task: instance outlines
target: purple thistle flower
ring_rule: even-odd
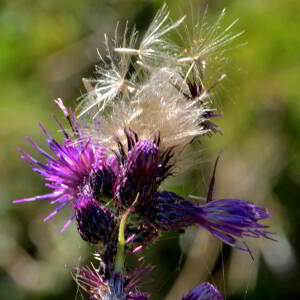
[[[138,192],[140,195],[140,199],[147,199],[153,192],[157,190],[156,176],[159,162],[159,147],[152,141],[138,141],[134,147],[129,151],[127,159],[116,181],[114,194],[117,201],[124,207],[129,207],[134,201]]]
[[[111,241],[113,232],[117,230],[117,219],[114,215],[111,210],[105,208],[97,201],[87,196],[82,196],[74,205],[75,215],[77,223],[77,229],[83,239],[83,240],[96,244],[103,242],[105,246]]]
[[[128,154],[126,155],[123,145],[119,141],[119,153],[117,156],[120,162],[120,171],[117,177],[113,192],[114,194],[114,200],[122,207],[127,208],[132,205],[138,194],[139,196],[137,206],[142,205],[147,205],[146,202],[151,201],[152,196],[157,190],[160,184],[165,178],[171,174],[172,163],[169,162],[172,157],[172,148],[162,153],[159,146],[160,140],[159,136],[152,140],[138,140],[138,136],[132,131],[126,131],[128,150]]]
[[[260,220],[270,218],[270,214],[265,208],[257,206],[251,203],[236,199],[224,199],[212,201],[203,205],[198,204],[187,200],[171,192],[162,191],[155,194],[152,200],[152,211],[148,207],[148,211],[142,212],[145,217],[161,231],[179,231],[191,225],[198,225],[209,231],[215,236],[227,244],[245,251],[250,251],[245,243],[239,240],[245,237],[262,237],[269,238],[269,232],[264,230],[269,226],[258,224]]]
[[[224,298],[218,290],[212,284],[208,283],[202,283],[195,288],[188,292],[186,295],[182,297],[182,300],[223,300]]]
[[[163,191],[157,191],[162,180],[170,174],[172,153],[171,149],[168,153],[160,154],[159,139],[139,141],[137,135],[127,131],[128,149],[128,155],[126,155],[123,145],[119,143],[119,150],[120,172],[117,177],[113,192],[115,201],[123,207],[128,207],[134,204],[134,208],[137,215],[137,223],[133,223],[127,231],[127,241],[132,242],[131,246],[140,241],[140,245],[134,248],[134,252],[152,242],[159,236],[159,231],[182,231],[187,227],[193,225],[201,226],[226,243],[242,250],[250,252],[242,238],[246,237],[262,237],[269,238],[269,232],[265,230],[268,226],[260,224],[259,221],[270,217],[269,212],[264,208],[245,201],[234,199],[223,199],[211,201],[214,186],[217,161],[216,162],[207,197],[207,203],[203,205],[187,200],[171,192]],[[138,202],[134,201],[138,195]]]
[[[121,299],[124,300],[147,300],[150,296],[150,294],[141,292],[138,290],[142,283],[142,277],[153,269],[149,266],[141,267],[137,269],[129,271],[127,274],[118,273],[114,273],[107,279],[103,277],[101,273],[101,269],[96,269],[92,264],[92,267],[82,267],[76,269],[75,279],[78,285],[89,295],[89,299],[98,300],[104,300],[102,299],[113,300]]]
[[[259,221],[265,219],[272,217],[266,208],[257,206],[251,203],[237,199],[228,199],[212,200],[215,180],[215,175],[218,158],[215,165],[209,188],[206,204],[202,205],[185,199],[172,192],[162,191],[154,193],[151,201],[147,206],[141,207],[138,211],[147,221],[159,231],[180,231],[191,225],[197,225],[211,232],[213,235],[229,245],[251,253],[245,242],[241,240],[245,237],[264,237],[270,239],[269,234],[272,234],[264,229],[270,226],[259,224]]]
[[[16,203],[28,202],[38,200],[51,200],[50,204],[56,204],[56,209],[47,216],[43,221],[47,221],[58,213],[58,212],[71,203],[75,209],[77,200],[83,196],[88,196],[94,198],[101,196],[106,196],[108,197],[112,195],[112,184],[115,175],[111,169],[106,163],[107,157],[107,150],[99,146],[92,143],[91,140],[85,141],[79,140],[75,144],[64,130],[65,138],[64,144],[59,143],[40,125],[47,138],[48,145],[54,156],[49,154],[32,141],[30,140],[34,148],[43,155],[47,160],[45,164],[37,160],[30,155],[24,152],[21,157],[33,166],[33,170],[41,175],[47,181],[46,186],[54,190],[48,194],[12,201]],[[63,232],[71,221],[76,216],[72,215],[62,229]]]

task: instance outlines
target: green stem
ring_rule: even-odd
[[[120,225],[119,228],[118,243],[118,247],[116,257],[115,268],[115,272],[122,272],[124,268],[124,264],[125,258],[124,256],[125,252],[125,228],[128,217],[131,211],[130,207],[124,214],[121,219]]]
[[[120,222],[118,238],[118,246],[114,271],[119,273],[123,272],[124,268],[125,256],[125,242],[126,244],[125,237],[125,228],[128,218],[129,214],[134,211],[134,206],[138,199],[139,195],[139,193],[131,207],[129,207],[123,215]]]

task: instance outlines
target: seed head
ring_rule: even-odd
[[[147,68],[148,66],[159,65],[167,60],[169,63],[174,60],[172,56],[176,49],[175,45],[171,43],[164,37],[167,33],[176,28],[184,21],[185,17],[183,17],[175,22],[174,23],[168,22],[169,12],[166,4],[165,3],[159,11],[158,11],[148,29],[144,35],[142,39],[138,49],[133,49],[129,47],[123,48],[116,48],[115,51],[121,53],[127,53],[133,55],[137,55],[140,60],[140,64]]]
[[[127,96],[135,91],[135,76],[131,76],[129,80],[127,78],[129,77],[128,73],[132,62],[132,56],[127,53],[115,52],[114,49],[120,47],[134,47],[136,43],[137,33],[135,29],[133,28],[132,32],[128,38],[128,24],[126,23],[123,34],[120,39],[118,32],[119,32],[117,25],[114,38],[111,42],[106,34],[104,36],[106,55],[104,58],[99,51],[98,53],[100,62],[96,69],[96,78],[88,80],[84,78],[83,82],[86,88],[87,93],[83,98],[78,108],[79,113],[78,118],[89,112],[94,117],[100,112],[104,110],[107,105],[111,105],[113,100],[121,98],[123,96]]]

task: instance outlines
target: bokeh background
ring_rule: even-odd
[[[224,84],[217,99],[217,106],[225,114],[218,122],[225,134],[204,139],[193,147],[191,155],[197,154],[199,158],[191,169],[166,182],[167,187],[185,196],[189,194],[205,196],[215,157],[223,150],[217,173],[216,196],[223,197],[243,198],[268,207],[274,217],[268,223],[276,234],[277,243],[266,240],[250,240],[249,245],[254,254],[254,261],[246,254],[223,246],[209,235],[202,231],[190,229],[183,236],[165,235],[155,247],[143,253],[147,260],[157,266],[145,288],[152,291],[154,299],[180,299],[180,295],[204,280],[212,280],[225,294],[227,299],[300,299],[300,271],[299,267],[300,251],[300,179],[300,75],[300,2],[296,0],[246,0],[235,0],[193,1],[171,0],[167,2],[174,18],[180,14],[180,7],[191,4],[196,11],[207,4],[213,21],[224,6],[228,10],[223,24],[229,24],[237,18],[241,18],[235,30],[245,32],[238,43],[248,45],[230,50],[231,61],[227,67],[229,78]],[[58,97],[65,99],[66,105],[76,108],[76,100],[84,91],[81,78],[94,76],[94,66],[98,61],[96,49],[103,50],[103,33],[113,34],[117,21],[135,23],[140,32],[144,31],[157,10],[162,5],[162,1],[138,0],[51,0],[2,0],[0,4],[0,81],[1,89],[0,112],[0,165],[0,299],[84,299],[84,295],[77,289],[72,276],[73,267],[87,263],[93,249],[82,242],[73,224],[65,234],[58,233],[69,212],[63,213],[49,224],[42,223],[43,218],[51,209],[46,203],[12,204],[12,200],[45,193],[43,182],[20,157],[18,149],[33,151],[25,138],[30,136],[41,145],[47,145],[37,123],[42,122],[55,136],[59,135],[53,115],[62,116],[51,100]]]

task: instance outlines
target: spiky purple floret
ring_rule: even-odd
[[[78,231],[83,239],[91,243],[97,244],[102,241],[106,246],[111,238],[112,233],[117,230],[117,219],[111,210],[105,208],[97,201],[87,196],[82,196],[73,206],[77,223],[77,227]]]
[[[158,189],[159,185],[165,178],[171,174],[172,163],[170,161],[173,155],[171,148],[161,153],[159,145],[160,141],[159,135],[153,140],[138,140],[138,136],[131,130],[124,130],[127,138],[128,155],[126,152],[122,143],[118,140],[119,152],[115,154],[119,161],[119,163],[115,169],[119,169],[119,173],[116,180],[113,191],[114,195],[114,199],[119,206],[127,208],[136,200],[137,195],[139,195],[139,203],[143,203],[146,201],[150,201],[153,193]]]
[[[213,201],[201,206],[202,211],[194,214],[199,217],[198,224],[209,230],[212,234],[219,238],[228,244],[247,251],[249,250],[245,245],[239,243],[238,238],[249,237],[262,237],[269,238],[269,232],[264,230],[270,226],[259,224],[258,221],[265,219],[272,217],[271,216],[267,209],[263,207],[257,206],[252,203],[236,199],[221,199]]]
[[[183,295],[182,300],[223,300],[224,298],[218,290],[218,289],[213,286],[212,284],[208,283],[202,283],[195,288],[193,289],[184,296]]]
[[[159,161],[159,148],[152,140],[146,140],[144,141],[138,141],[130,151],[129,151],[127,159],[116,181],[114,194],[117,201],[124,207],[129,207],[135,200],[138,193],[140,199],[147,199],[157,188],[156,178]]]
[[[76,273],[74,277],[76,281],[77,284],[85,291],[89,294],[91,300],[92,299],[102,299],[100,298],[107,290],[106,283],[105,279],[101,276],[97,269],[92,265],[92,267],[84,267],[76,268]]]
[[[265,230],[268,226],[257,223],[261,220],[266,219],[271,217],[266,208],[260,207],[248,202],[236,199],[224,199],[212,201],[203,205],[189,201],[171,192],[162,191],[155,193],[152,199],[152,207],[140,212],[149,220],[149,221],[160,230],[165,231],[179,231],[191,225],[198,225],[209,231],[215,236],[231,246],[247,251],[249,250],[245,243],[241,239],[245,237],[262,237],[269,238],[269,232]]]
[[[106,177],[102,182],[99,178],[101,174],[106,175],[107,172],[112,173],[111,171],[104,172],[104,168],[110,170],[106,163],[107,155],[107,150],[97,145],[93,144],[91,140],[74,142],[65,134],[66,139],[62,144],[58,143],[41,125],[41,127],[47,138],[46,140],[50,149],[54,155],[49,154],[32,141],[31,142],[34,148],[44,156],[48,160],[44,163],[40,162],[24,151],[21,157],[33,166],[33,170],[41,175],[47,181],[46,186],[52,189],[51,193],[23,199],[15,200],[14,203],[19,203],[40,200],[51,200],[50,204],[56,204],[56,209],[43,220],[47,221],[58,213],[58,212],[69,204],[74,202],[83,195],[87,195],[95,197],[96,186],[98,185],[98,189],[107,193],[107,185],[108,177]],[[74,217],[73,215],[65,225],[63,231]],[[105,189],[103,187],[103,181],[106,185]],[[112,189],[112,181],[109,188]],[[110,194],[113,193],[111,189]]]
[[[142,282],[141,278],[147,273],[153,269],[149,266],[143,267],[130,271],[126,274],[118,273],[112,273],[109,279],[104,278],[101,274],[101,270],[97,269],[92,266],[91,268],[87,267],[82,267],[76,269],[75,279],[78,285],[88,294],[90,299],[99,300],[116,300],[120,299],[127,300],[147,300],[151,295],[147,293],[143,293],[139,291],[139,287],[141,286]]]
[[[114,299],[139,300],[147,300],[150,296],[150,294],[141,292],[137,289],[142,285],[142,277],[152,269],[149,265],[145,267],[143,267],[129,271],[126,275],[119,273],[114,273],[112,277],[109,281],[111,288],[112,293],[116,296]]]
[[[132,172],[136,172],[142,177],[149,177],[153,176],[156,172],[158,167],[159,157],[160,150],[158,145],[154,141],[150,140],[144,140],[136,143],[134,147],[128,154],[127,163],[128,167],[132,169]]]

